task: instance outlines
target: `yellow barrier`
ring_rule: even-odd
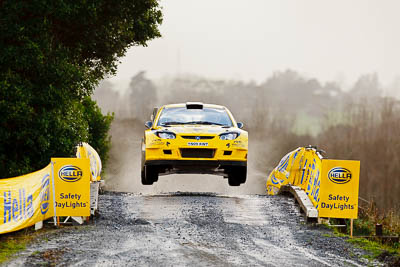
[[[100,180],[101,164],[100,158],[96,151],[87,143],[83,143],[77,147],[77,158],[52,158],[51,163],[43,169],[32,173],[17,177],[5,179],[0,179],[0,234],[18,230],[24,228],[28,227],[52,217],[61,216],[90,216],[91,201],[90,196],[90,181],[96,181]]]
[[[100,181],[101,178],[100,175],[102,169],[102,165],[101,160],[98,154],[94,148],[93,148],[88,144],[84,142],[81,143],[81,144],[77,146],[77,150],[76,155],[77,158],[88,158],[90,161],[90,165],[91,181]]]
[[[5,233],[18,230],[35,224],[35,223],[54,216],[54,210],[52,207],[53,199],[51,179],[51,164],[39,171],[18,177],[0,180],[0,216],[2,216],[0,223],[0,233]]]
[[[315,149],[311,148],[300,147],[284,156],[277,167],[269,175],[266,185],[268,194],[273,195],[277,194],[281,186],[289,184],[301,187],[307,194],[315,207],[318,207],[319,197],[320,176],[321,162],[322,157]]]
[[[267,194],[274,195],[278,193],[281,186],[288,185],[297,186],[304,190],[314,206],[322,217],[343,218],[357,218],[358,205],[359,173],[360,161],[338,160],[330,160],[324,159],[318,151],[313,147],[300,147],[284,156],[276,168],[270,174],[266,182]]]

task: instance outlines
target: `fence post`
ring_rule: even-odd
[[[351,219],[350,222],[350,237],[353,238],[353,219]]]

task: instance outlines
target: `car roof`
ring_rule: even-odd
[[[202,104],[204,108],[208,108],[221,109],[225,109],[225,107],[220,105],[211,104],[199,103]],[[187,103],[178,103],[176,104],[168,104],[161,107],[168,108],[185,107]]]

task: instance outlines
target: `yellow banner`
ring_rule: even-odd
[[[288,184],[296,184],[298,176],[297,174],[299,170],[300,166],[300,161],[304,156],[305,152],[304,148],[301,147],[285,155],[281,160],[278,165],[270,174],[267,180],[266,186],[268,194],[271,195],[277,194],[281,186]]]
[[[0,233],[5,233],[18,230],[35,224],[37,222],[42,221],[53,216],[53,203],[51,173],[51,166],[50,165],[39,171],[18,177],[5,179],[0,179]]]
[[[320,157],[317,153],[315,149],[309,149],[305,154],[301,162],[301,174],[300,185],[306,193],[313,204],[317,209],[319,204],[320,198],[319,196],[320,192],[320,178],[322,161]]]
[[[88,158],[51,158],[54,168],[55,194],[56,216],[90,216],[90,162]]]
[[[358,215],[358,203],[359,185],[360,161],[341,160],[332,160],[322,159],[322,165],[320,191],[319,217],[336,218],[347,218],[356,219]]]
[[[320,184],[321,162],[321,157],[314,148],[304,147],[300,147],[289,153],[283,157],[278,165],[270,174],[267,180],[266,187],[269,195],[273,195],[277,194],[281,186],[289,184],[301,187],[306,193],[316,208],[318,208],[319,200]]]
[[[101,160],[98,154],[94,148],[93,148],[88,144],[84,142],[81,143],[81,144],[77,146],[77,150],[76,155],[77,158],[88,158],[90,159],[90,163],[91,181],[98,181],[101,179],[100,174],[102,169],[102,165]]]

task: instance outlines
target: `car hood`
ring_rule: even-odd
[[[160,129],[173,132],[177,134],[213,134],[217,135],[225,132],[229,132],[237,128],[232,127],[228,128],[226,128],[220,127],[222,126],[208,125],[178,125],[180,126],[162,127]]]

